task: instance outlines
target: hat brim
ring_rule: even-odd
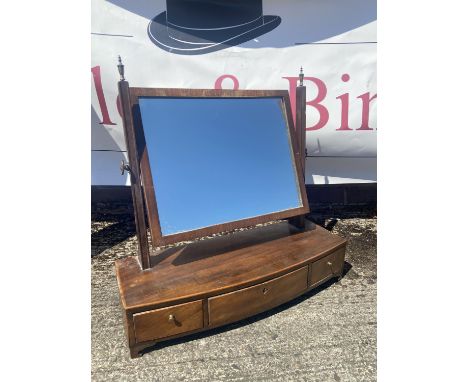
[[[229,47],[238,45],[258,37],[273,30],[282,22],[280,16],[266,15],[262,16],[258,21],[241,29],[237,28],[230,28],[211,30],[183,30],[174,27],[167,23],[166,16],[166,12],[162,12],[151,20],[148,26],[148,36],[153,43],[162,49],[172,53],[184,55],[195,55],[204,54],[224,49]]]

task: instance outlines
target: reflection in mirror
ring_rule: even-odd
[[[303,206],[282,97],[257,98],[202,98],[140,97],[139,102],[141,117],[155,193],[161,231],[164,236],[296,208]]]

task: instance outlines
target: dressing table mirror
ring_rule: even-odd
[[[294,124],[288,92],[281,90],[236,90],[133,88],[125,81],[123,65],[119,62],[119,92],[129,163],[121,162],[121,171],[130,174],[138,242],[138,254],[116,261],[116,272],[131,357],[138,357],[143,350],[159,342],[214,328],[254,315],[291,300],[333,277],[340,277],[343,269],[346,241],[303,218],[309,211],[304,179],[305,151],[305,91],[301,69],[300,84],[296,90],[296,128]]]
[[[137,129],[138,133],[143,132],[145,144],[141,164],[143,187],[148,208],[151,235],[157,246],[164,245],[257,224],[307,213],[308,209],[304,183],[300,181],[301,173],[298,153],[294,151],[286,111],[287,91],[256,91],[253,95],[250,91],[187,90],[156,89],[144,92],[145,96],[136,94],[141,121]]]

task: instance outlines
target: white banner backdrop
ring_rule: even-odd
[[[307,91],[307,145],[306,184],[370,182],[376,181],[376,21],[376,0],[299,0],[289,1],[271,0],[257,1],[255,12],[262,11],[262,25],[242,26],[245,39],[231,40],[231,47],[226,44],[195,51],[185,48],[208,46],[196,32],[187,34],[185,29],[170,30],[166,13],[176,5],[183,10],[184,0],[151,1],[147,0],[92,0],[92,52],[91,73],[92,185],[113,185],[126,184],[129,180],[119,174],[118,166],[126,151],[121,119],[117,106],[117,56],[121,55],[125,68],[125,75],[131,86],[156,87],[270,89],[289,89],[294,104],[294,91],[300,67],[304,68]],[[175,19],[175,11],[172,16],[177,23],[194,22],[196,17]],[[274,20],[271,27],[264,28],[268,20]]]

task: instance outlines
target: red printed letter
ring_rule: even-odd
[[[349,93],[345,93],[342,95],[335,98],[341,100],[341,124],[340,128],[336,129],[338,131],[349,130],[353,130],[349,128],[348,116],[349,112]],[[349,74],[343,74],[341,78],[343,82],[348,82],[350,78]]]
[[[233,75],[227,74],[220,76],[215,82],[214,88],[220,90],[218,89],[223,89],[222,86],[222,82],[227,78],[231,79],[233,83],[233,90],[238,90],[239,86],[239,82],[237,78]]]
[[[369,127],[369,123],[370,103],[372,100],[377,98],[377,94],[373,95],[375,96],[370,97],[370,93],[369,92],[357,97],[357,98],[361,98],[363,104],[362,111],[362,122],[361,127],[356,130],[375,130]]]
[[[329,119],[329,113],[325,106],[319,103],[324,100],[327,93],[327,89],[325,83],[319,79],[314,77],[304,77],[304,80],[308,80],[313,82],[317,87],[318,93],[315,99],[306,102],[305,104],[316,108],[320,116],[319,120],[315,126],[305,128],[307,131],[320,129],[325,126]],[[295,110],[296,106],[295,89],[297,85],[298,77],[281,77],[289,81],[290,88],[289,90],[294,123],[295,123]]]
[[[99,124],[110,125],[117,125],[111,121],[110,118],[107,107],[102,86],[100,71],[100,65],[95,67],[91,68],[98,100],[102,115],[102,122]]]

